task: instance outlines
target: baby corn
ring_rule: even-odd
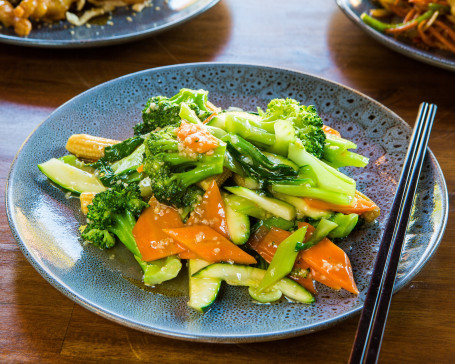
[[[120,141],[99,137],[94,136],[85,134],[73,134],[68,140],[66,145],[66,149],[71,153],[78,157],[86,160],[95,161],[99,159],[104,156],[104,147],[109,146],[119,143]]]
[[[362,213],[361,216],[367,223],[370,223],[376,220],[380,215],[380,209],[377,205],[373,210]]]
[[[87,215],[88,211],[88,207],[91,203],[92,205],[92,201],[96,194],[95,192],[84,192],[80,194],[81,212],[82,210],[83,214]]]

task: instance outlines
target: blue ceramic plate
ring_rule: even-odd
[[[411,41],[407,42],[395,39],[394,37],[379,32],[365,24],[360,18],[362,13],[367,12],[371,9],[379,7],[378,4],[370,0],[335,0],[341,9],[354,23],[360,27],[369,35],[384,45],[395,51],[415,59],[426,63],[435,66],[450,70],[455,71],[455,55],[451,52],[434,49],[426,51],[413,45]]]
[[[119,78],[96,87],[74,98],[59,108],[30,135],[15,159],[8,179],[7,194],[7,212],[12,231],[23,253],[40,274],[59,290],[84,307],[104,317],[127,326],[159,335],[188,340],[215,342],[250,342],[285,338],[309,333],[329,327],[361,310],[378,246],[393,197],[410,134],[410,127],[395,114],[377,102],[353,90],[332,82],[303,73],[263,66],[205,63],[172,66],[148,70]],[[90,245],[84,245],[78,234],[79,223],[84,222],[77,198],[66,198],[64,192],[50,183],[35,165],[53,157],[64,156],[66,139],[73,133],[87,133],[110,138],[124,139],[132,135],[132,126],[141,119],[141,111],[147,98],[153,95],[173,95],[184,87],[208,89],[210,101],[222,107],[236,106],[252,111],[259,105],[264,109],[271,98],[292,97],[306,104],[316,105],[325,123],[341,131],[343,136],[356,142],[360,152],[372,160],[366,169],[353,169],[346,172],[358,180],[358,188],[378,202],[383,214],[376,225],[355,233],[340,245],[350,256],[360,294],[355,296],[344,291],[337,292],[321,286],[315,304],[307,305],[289,302],[284,299],[274,304],[257,304],[250,299],[246,288],[225,286],[212,309],[203,316],[187,307],[188,295],[186,274],[153,289],[148,289],[141,284],[141,270],[128,251],[121,244],[109,251],[102,251]],[[442,237],[448,214],[447,189],[442,173],[433,154],[429,153],[425,163],[395,288],[400,289],[417,274],[435,251]]]
[[[31,47],[62,48],[71,48],[90,47],[117,44],[139,39],[150,36],[177,26],[199,15],[214,6],[220,0],[153,0],[153,7],[147,7],[140,12],[136,13],[130,8],[118,8],[112,14],[112,25],[99,25],[93,24],[89,26],[73,27],[65,20],[56,22],[51,25],[34,24],[31,33],[26,37],[17,36],[12,28],[1,27],[0,32],[0,42]]]

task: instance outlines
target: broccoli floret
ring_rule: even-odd
[[[297,100],[286,98],[288,99],[273,99],[268,105],[262,119],[264,123],[280,120],[287,120],[292,122],[295,134],[293,136],[286,135],[286,140],[282,142],[287,144],[293,141],[288,139],[298,138],[307,151],[308,152],[320,159],[323,154],[326,136],[323,130],[323,121],[319,116],[315,107],[311,105],[309,106],[301,105]],[[280,139],[275,142],[281,147]]]
[[[296,129],[296,135],[302,142],[307,152],[308,152],[321,159],[323,153],[326,137],[323,128],[323,121],[319,116],[315,107],[311,105],[307,106],[301,105],[299,116],[294,122]]]
[[[104,226],[97,227],[97,224],[91,224],[85,228],[82,235],[84,240],[88,241],[97,246],[101,249],[107,249],[111,248],[116,245],[116,240],[114,236],[107,230],[103,228]]]
[[[127,185],[120,183],[103,192],[96,194],[91,205],[88,206],[88,212],[87,217],[88,223],[82,233],[82,237],[86,240],[102,249],[111,248],[115,243],[115,236],[135,255],[141,257],[140,253],[132,234],[132,230],[136,222],[136,219],[142,211],[148,204],[141,199],[140,191],[138,185],[134,183]]]
[[[150,134],[145,143],[145,149],[144,172],[151,178],[151,187],[153,194],[157,200],[163,203],[177,207],[188,207],[194,205],[200,198],[202,190],[195,184],[204,179],[223,172],[223,166],[226,144],[220,141],[218,147],[209,153],[203,153],[187,152],[185,148],[177,138],[175,127],[169,126]]]
[[[134,128],[135,135],[144,134],[169,125],[177,126],[180,124],[181,118],[179,115],[182,103],[185,103],[189,108],[195,112],[199,119],[204,120],[213,113],[207,106],[208,101],[207,96],[208,92],[203,90],[199,90],[181,89],[179,93],[170,98],[163,96],[156,96],[149,99],[146,104],[142,112],[142,123],[137,124]]]

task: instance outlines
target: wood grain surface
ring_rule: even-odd
[[[373,40],[344,16],[333,1],[307,0],[287,0],[278,2],[269,0],[222,0],[219,4],[195,19],[163,34],[132,43],[95,49],[63,50],[38,49],[0,45],[0,362],[38,362],[42,363],[91,362],[259,363],[309,362],[314,363],[343,363],[348,359],[359,317],[352,318],[332,328],[313,334],[275,342],[235,345],[195,343],[164,338],[129,329],[100,317],[68,299],[44,280],[23,256],[11,234],[5,211],[5,191],[8,172],[15,154],[29,133],[57,107],[81,92],[101,83],[132,72],[171,64],[211,61],[250,63],[284,67],[314,74],[342,83],[368,95],[382,103],[413,125],[419,103],[423,101],[436,103],[439,107],[430,145],[444,172],[452,204],[455,186],[455,73],[421,63],[391,51]],[[438,251],[417,277],[393,298],[380,358],[380,363],[450,363],[455,361],[455,218],[451,204],[447,230]]]

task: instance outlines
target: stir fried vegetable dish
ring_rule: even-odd
[[[369,15],[365,13],[361,15],[361,19],[367,24],[378,31],[398,37],[402,37],[411,39],[413,43],[422,48],[429,49],[440,49],[449,51],[455,53],[455,0],[379,0],[381,8],[371,10]]]
[[[357,146],[352,142],[342,138],[339,132],[323,124],[314,106],[306,106],[293,99],[272,99],[265,110],[258,108],[257,112],[221,110],[208,101],[208,91],[183,89],[174,97],[154,96],[148,100],[142,112],[142,121],[134,126],[134,136],[122,141],[80,134],[69,137],[66,147],[71,154],[43,162],[38,167],[53,182],[79,196],[86,223],[80,229],[82,239],[101,249],[108,249],[120,243],[132,253],[142,270],[144,284],[154,286],[175,278],[186,266],[189,273],[189,306],[204,313],[216,300],[222,281],[235,286],[246,286],[252,300],[263,303],[277,301],[283,296],[294,301],[309,304],[313,302],[318,282],[336,290],[344,289],[354,294],[358,293],[349,257],[337,244],[362,223],[372,223],[379,215],[379,206],[357,189],[356,181],[340,171],[341,166],[365,167],[369,159],[352,151]]]

